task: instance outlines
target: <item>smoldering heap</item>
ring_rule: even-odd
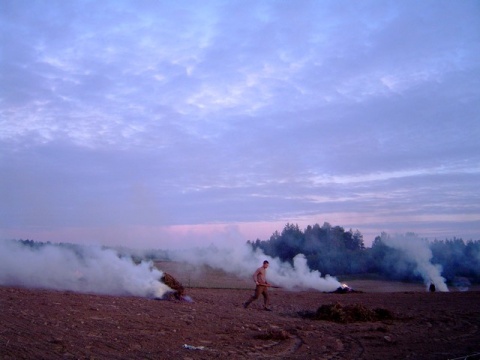
[[[335,290],[330,293],[334,293],[343,294],[354,293],[363,293],[363,291],[356,290],[350,287],[346,284],[343,284]]]
[[[168,292],[163,295],[162,299],[167,300],[172,300],[174,299],[179,300],[183,300],[185,297],[185,289],[183,285],[176,279],[171,275],[168,273],[164,272],[161,278],[159,280],[173,290]]]

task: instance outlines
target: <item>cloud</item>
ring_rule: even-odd
[[[412,261],[415,267],[414,271],[420,275],[427,287],[431,284],[434,284],[437,289],[443,292],[449,292],[448,288],[446,284],[446,280],[441,276],[442,270],[441,265],[431,263],[433,255],[428,242],[419,238],[413,234],[408,234],[404,236],[382,236],[382,239],[387,245],[399,250],[406,255],[409,260]]]
[[[264,254],[260,250],[253,251],[250,245],[244,244],[227,247],[220,247],[213,245],[206,247],[187,250],[183,249],[179,251],[172,251],[168,253],[169,257],[177,261],[183,261],[191,265],[196,266],[207,265],[214,268],[223,270],[236,275],[241,278],[251,279],[254,271],[263,264],[264,259],[270,262],[267,274],[267,281],[273,285],[282,287],[288,290],[301,290],[310,289],[327,292],[336,290],[341,284],[336,278],[327,274],[322,274],[318,271],[309,269],[306,258],[303,254],[299,254],[293,258],[293,265],[288,262],[283,262],[278,258],[273,258]]]
[[[2,44],[0,102],[0,157],[1,185],[4,195],[4,227],[65,226],[159,226],[254,222],[311,218],[353,213],[378,216],[370,225],[378,229],[405,214],[420,216],[451,215],[453,219],[475,219],[479,213],[473,183],[478,182],[478,139],[480,135],[478,97],[479,54],[478,7],[474,1],[464,1],[461,5],[444,2],[361,3],[357,4],[306,1],[298,3],[235,2],[175,2],[90,2],[35,4],[19,1],[4,4],[0,17]],[[362,224],[354,221],[346,227]]]
[[[151,262],[142,262],[136,266],[131,257],[118,255],[115,251],[92,246],[61,246],[45,244],[37,248],[15,242],[1,241],[0,246],[0,264],[0,284],[2,285],[61,290],[67,290],[85,293],[94,293],[111,295],[153,297],[160,298],[171,289],[160,281],[163,272],[156,269]]]

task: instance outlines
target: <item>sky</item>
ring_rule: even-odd
[[[304,227],[325,222],[362,232],[367,247],[379,234],[413,232],[430,240],[458,237],[480,241],[480,2],[476,0],[394,1],[181,1],[140,0],[136,1],[64,1],[2,0],[0,4],[0,238],[112,245],[141,248],[177,248],[216,244],[236,244],[255,239],[265,240],[291,222]]]

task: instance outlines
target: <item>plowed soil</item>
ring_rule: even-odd
[[[240,279],[236,280],[220,272],[211,272],[203,287],[199,287],[201,277],[195,277],[196,287],[187,287],[193,282],[191,273],[179,271],[179,275],[193,301],[161,300],[124,296],[124,297],[8,287],[0,287],[0,359],[247,359],[279,358],[288,359],[450,359],[459,358],[480,359],[480,291],[427,292],[422,285],[397,284],[395,292],[392,284],[379,281],[355,281],[348,285],[364,292],[343,294],[322,293],[315,291],[290,292],[280,289],[270,289],[273,312],[263,311],[260,299],[245,310],[241,304],[254,292],[250,283]],[[361,321],[341,323],[304,317],[306,313],[315,312],[321,305],[337,303],[341,306],[360,305],[364,308],[388,310],[395,318],[376,321]]]

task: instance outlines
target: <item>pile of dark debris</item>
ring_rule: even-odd
[[[369,309],[361,304],[355,304],[343,306],[337,302],[338,303],[324,305],[320,306],[316,311],[302,311],[298,313],[301,317],[316,320],[320,320],[331,321],[340,323],[363,322],[376,321],[391,320],[395,318],[394,314],[389,310],[381,308]]]

